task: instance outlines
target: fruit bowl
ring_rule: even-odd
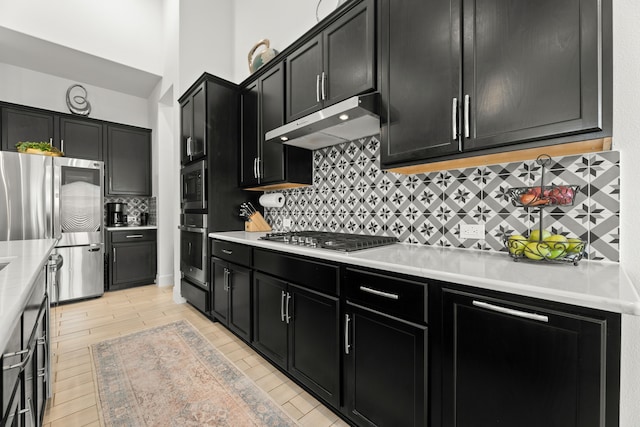
[[[520,207],[534,207],[557,206],[569,206],[573,205],[575,196],[579,190],[579,185],[554,185],[550,186],[526,187],[517,187],[509,190],[509,194],[514,205]]]
[[[586,243],[582,240],[574,238],[563,241],[545,240],[541,241],[537,240],[530,240],[518,235],[504,238],[503,243],[508,252],[510,257],[517,261],[522,260],[536,262],[567,263],[573,263],[575,266],[584,257]]]

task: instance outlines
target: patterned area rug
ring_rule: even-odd
[[[186,321],[179,321],[92,345],[92,352],[97,374],[98,388],[104,423],[109,426],[297,426],[295,422],[243,373],[236,368]]]

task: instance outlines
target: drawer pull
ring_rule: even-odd
[[[228,255],[230,255],[234,252],[232,250],[224,249],[222,249],[222,252]]]
[[[345,313],[345,323],[344,338],[344,342],[345,354],[348,355],[350,354],[350,346],[351,348],[349,337],[349,326],[351,319],[349,315]]]
[[[127,239],[132,238],[140,238],[145,237],[141,234],[136,234],[132,235],[127,235],[126,237]]]
[[[472,303],[474,306],[505,314],[537,321],[548,323],[549,319],[548,316],[532,313],[522,311],[499,306],[484,302],[474,300]]]
[[[399,295],[382,291],[363,286],[360,286],[359,289],[364,292],[370,293],[375,295],[390,299],[397,300],[399,299]]]

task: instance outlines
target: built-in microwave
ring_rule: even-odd
[[[184,167],[181,169],[181,208],[183,211],[196,210],[207,210],[207,167],[206,160],[204,159]]]

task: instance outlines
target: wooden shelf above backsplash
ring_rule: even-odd
[[[516,162],[536,159],[540,154],[546,154],[552,157],[574,155],[595,152],[607,151],[611,150],[612,142],[611,136],[605,138],[582,141],[528,149],[491,154],[437,162],[386,169],[388,171],[401,174],[411,174],[426,173],[445,170],[459,169],[504,163]]]

